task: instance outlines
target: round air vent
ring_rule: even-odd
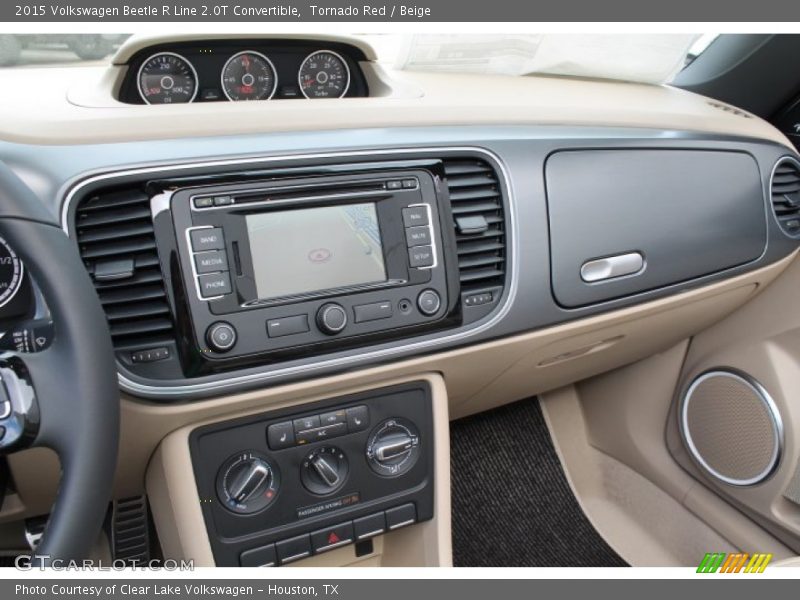
[[[745,374],[728,370],[713,370],[700,375],[694,380],[681,398],[680,411],[681,434],[687,447],[698,464],[712,477],[728,484],[740,486],[754,485],[763,481],[771,475],[779,461],[783,437],[782,421],[776,405],[761,385]]]
[[[800,163],[793,158],[785,157],[778,161],[773,170],[771,180],[771,200],[773,212],[782,230],[791,237],[800,237]]]

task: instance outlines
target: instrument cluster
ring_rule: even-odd
[[[129,62],[127,73],[120,90],[120,101],[135,104],[169,104],[217,101],[263,101],[275,99],[334,99],[346,97],[364,97],[369,95],[367,85],[358,63],[366,58],[358,48],[340,43],[313,43],[296,41],[228,40],[201,44],[185,43],[145,49],[135,54]]]

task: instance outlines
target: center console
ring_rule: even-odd
[[[219,185],[189,187],[170,192],[170,202],[185,293],[198,360],[195,368],[210,370],[257,361],[284,359],[452,326],[458,316],[458,281],[456,271],[446,269],[454,247],[452,227],[441,226],[451,221],[447,206],[438,202],[434,180],[429,170],[412,169],[344,175],[280,178]]]
[[[434,432],[431,388],[427,382],[418,381],[303,405],[301,410],[288,409],[200,427],[189,435],[191,461],[206,527],[216,566],[281,566],[355,543],[356,555],[373,553],[372,538],[434,518]]]

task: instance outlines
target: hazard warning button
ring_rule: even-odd
[[[354,535],[352,522],[347,522],[335,526],[320,530],[311,533],[311,539],[313,551],[318,553],[333,549],[353,542]]]

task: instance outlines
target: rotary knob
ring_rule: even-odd
[[[420,438],[416,426],[408,420],[397,418],[382,422],[370,435],[367,446],[367,459],[371,468],[380,475],[391,477],[399,476],[409,471],[415,465],[420,453]]]
[[[220,469],[217,478],[217,492],[220,500],[229,510],[241,514],[251,514],[262,510],[271,504],[276,498],[279,487],[279,476],[276,469],[265,456],[253,451],[248,451],[229,458]]]
[[[334,303],[327,303],[320,307],[316,316],[316,322],[319,329],[324,333],[328,335],[335,335],[341,332],[347,326],[347,314],[345,310],[341,305]]]
[[[349,465],[344,452],[335,447],[327,446],[315,450],[307,455],[301,465],[301,480],[304,486],[311,492],[318,495],[324,495],[334,492],[343,486],[349,471]]]

